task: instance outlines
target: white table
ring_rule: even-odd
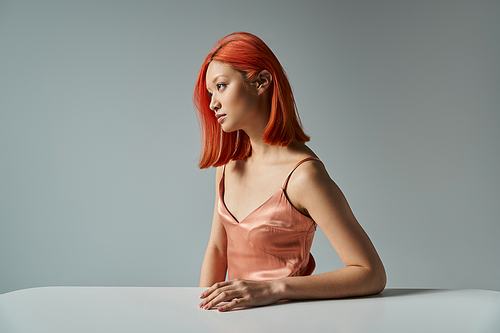
[[[139,287],[43,287],[16,291],[0,295],[0,332],[59,333],[90,332],[94,333],[129,332],[288,332],[396,332],[400,333],[415,332],[453,332],[500,332],[500,292],[481,290],[449,290],[387,289],[382,294],[369,297],[334,300],[292,302],[221,313],[214,310],[202,310],[197,307],[200,301],[198,296],[205,288]]]

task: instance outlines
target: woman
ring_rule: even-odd
[[[204,145],[199,164],[200,168],[216,167],[216,198],[211,233],[202,267],[200,286],[209,288],[199,296],[203,301],[198,306],[204,309],[217,308],[220,312],[240,307],[272,304],[280,300],[319,299],[367,295],[383,291],[386,281],[384,267],[370,240],[356,220],[340,190],[330,178],[320,159],[304,144],[310,139],[303,131],[296,109],[291,88],[284,71],[276,57],[263,41],[250,33],[238,32],[224,37],[207,56],[200,70],[195,88],[194,101],[198,113]],[[311,276],[315,263],[309,252],[316,225],[322,229],[345,265],[342,269]]]

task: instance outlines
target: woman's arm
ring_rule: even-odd
[[[357,221],[340,189],[330,178],[323,165],[317,162],[303,164],[291,178],[288,193],[291,202],[302,212],[311,216],[325,234],[346,267],[334,271],[306,277],[281,279],[278,284],[280,299],[294,299],[333,298],[368,295],[380,292],[385,288],[386,276],[383,265],[374,247],[369,238]]]
[[[272,281],[255,281],[235,280],[215,284],[201,296],[206,299],[202,303],[202,307],[206,308],[214,306],[223,301],[231,301],[218,309],[224,311],[245,305],[259,305],[270,304],[282,299],[316,299],[335,298],[366,295],[377,293],[384,289],[386,281],[385,271],[382,263],[370,240],[355,218],[347,202],[339,188],[331,179],[321,163],[317,162],[303,163],[292,175],[287,190],[287,195],[291,203],[300,211],[311,216],[321,228],[344,263],[345,267],[334,271],[310,276],[298,277],[289,277]]]
[[[201,273],[199,285],[201,287],[209,287],[218,282],[224,281],[226,276],[227,264],[226,250],[227,240],[225,230],[220,221],[217,206],[218,208],[219,190],[219,184],[222,174],[222,168],[217,168],[216,175],[216,187],[215,204],[212,225],[210,238],[204,258]]]

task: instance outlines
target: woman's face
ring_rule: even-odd
[[[256,92],[254,93],[252,87],[245,83],[240,73],[224,63],[213,61],[209,64],[206,74],[206,84],[209,95],[211,96],[210,109],[214,111],[214,115],[221,125],[223,131],[230,132],[241,129],[245,130],[255,122],[258,112],[257,103],[258,97]]]

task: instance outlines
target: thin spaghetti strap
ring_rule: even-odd
[[[225,172],[226,164],[224,164],[223,167],[223,171],[220,182],[222,183],[223,187],[226,187],[224,186],[225,184]]]
[[[286,178],[283,184],[282,188],[285,190],[286,190],[287,185],[292,174],[301,164],[310,160],[315,160],[320,162],[322,161],[318,158],[314,157],[308,157],[298,162],[295,166],[290,172]]]

